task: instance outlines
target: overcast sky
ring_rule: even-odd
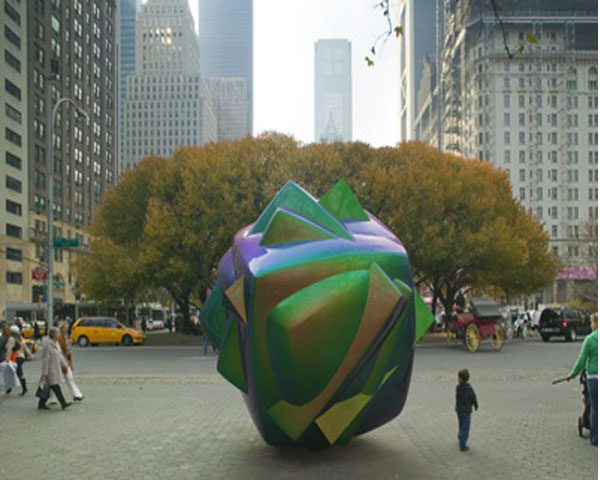
[[[364,57],[368,54],[374,39],[387,28],[380,11],[373,11],[374,0],[254,0],[254,133],[272,130],[290,134],[304,142],[312,142],[314,138],[314,42],[320,38],[348,38],[352,44],[353,96],[353,138],[376,146],[393,145],[398,141],[397,117],[398,105],[396,41],[393,37],[389,39],[382,52],[376,58],[375,66],[367,67]],[[197,0],[189,0],[190,7],[197,23]]]

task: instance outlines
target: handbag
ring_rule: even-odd
[[[48,399],[50,395],[50,387],[47,383],[40,382],[36,391],[35,396],[44,401]]]

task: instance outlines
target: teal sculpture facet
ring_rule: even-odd
[[[412,368],[414,345],[434,320],[413,286],[407,254],[400,241],[372,215],[365,211],[345,181],[341,180],[318,201],[292,181],[285,185],[253,224],[240,230],[219,265],[217,281],[201,313],[202,322],[211,339],[221,347],[217,370],[242,392],[255,424],[265,441],[274,445],[297,444],[313,448],[346,443],[354,436],[371,430],[396,417],[402,410],[407,396]]]

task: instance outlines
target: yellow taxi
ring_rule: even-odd
[[[24,342],[28,349],[30,350],[31,354],[33,354],[37,353],[38,349],[38,345],[34,340],[30,339],[24,339]]]
[[[31,322],[26,322],[23,326],[21,333],[24,338],[27,339],[33,338],[34,334],[34,330],[33,323]],[[38,324],[40,335],[43,336],[45,335],[45,322],[37,321],[36,323]]]
[[[82,347],[86,347],[89,345],[96,345],[100,343],[122,344],[128,346],[135,344],[141,344],[146,341],[146,337],[144,333],[138,330],[131,328],[125,326],[113,318],[109,317],[80,317],[73,325],[70,336],[71,341]]]

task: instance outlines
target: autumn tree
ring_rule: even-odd
[[[90,237],[90,254],[78,255],[74,261],[73,268],[81,290],[90,299],[100,301],[111,301],[120,300],[130,307],[134,306],[147,292],[147,276],[140,263],[140,256],[143,249],[144,238],[143,233],[148,205],[151,195],[151,187],[153,176],[159,175],[164,165],[165,160],[157,157],[149,157],[141,162],[136,170],[125,172],[120,178],[118,186],[107,191],[103,198],[102,205],[95,212],[94,221],[88,229]]]
[[[134,303],[143,292],[165,289],[178,305],[184,320],[184,331],[191,330],[190,306],[200,306],[215,279],[214,271],[238,229],[253,221],[284,182],[283,158],[294,155],[299,146],[292,138],[272,134],[259,139],[247,139],[229,144],[223,142],[200,147],[186,147],[176,150],[169,160],[147,159],[134,170],[125,174],[117,186],[107,193],[89,230],[92,239],[91,254],[78,260],[77,270],[83,290],[92,299],[123,299]]]
[[[177,149],[170,159],[148,159],[122,177],[117,187],[107,192],[89,231],[92,237],[91,254],[77,261],[77,275],[84,291],[93,299],[124,299],[132,305],[146,292],[165,288],[176,302],[184,318],[184,329],[190,330],[189,306],[202,304],[209,289],[214,285],[217,263],[229,247],[236,232],[254,221],[286,180],[293,179],[319,198],[341,178],[346,179],[366,208],[394,231],[407,248],[417,284],[427,284],[449,312],[458,291],[473,287],[512,293],[526,293],[536,290],[552,280],[557,263],[547,252],[548,239],[538,222],[525,212],[512,197],[509,182],[505,174],[486,163],[445,154],[419,143],[408,143],[396,148],[374,149],[363,143],[346,143],[300,146],[291,137],[270,133],[259,138]]]
[[[272,150],[279,150],[272,138],[260,140],[245,140],[231,144],[221,143],[212,144],[201,148],[189,147],[177,149],[162,175],[153,179],[153,196],[150,200],[144,230],[145,241],[142,256],[142,264],[149,277],[152,286],[165,288],[176,302],[184,318],[184,330],[190,329],[189,310],[191,305],[201,305],[204,301],[208,290],[214,285],[217,263],[233,240],[234,234],[243,226],[252,222],[274,193],[274,188],[269,187],[272,176],[277,177],[276,156]]]
[[[552,281],[557,264],[548,251],[547,237],[537,222],[527,215],[512,197],[510,183],[505,174],[488,163],[465,159],[440,152],[423,144],[412,142],[393,148],[380,149],[372,162],[364,168],[362,183],[367,186],[363,194],[364,206],[375,214],[398,235],[407,249],[414,270],[415,282],[427,285],[434,294],[434,305],[439,298],[448,314],[458,292],[475,286],[485,289],[504,287],[513,282],[522,293],[531,291]]]

